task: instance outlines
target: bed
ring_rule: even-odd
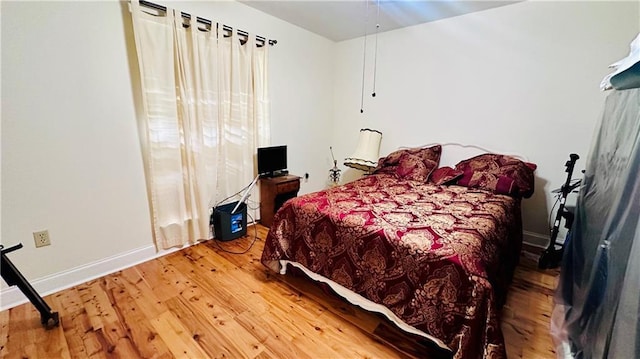
[[[441,144],[417,148],[402,149],[380,159],[373,173],[341,186],[297,197],[286,202],[277,212],[267,237],[261,260],[264,265],[284,275],[290,266],[300,270],[313,279],[326,284],[348,301],[365,309],[383,314],[404,331],[423,337],[449,352],[453,358],[500,358],[507,357],[499,321],[499,311],[506,298],[506,292],[519,257],[522,239],[520,201],[533,193],[535,165],[508,155],[486,153],[463,160],[452,167],[439,167],[442,150]]]

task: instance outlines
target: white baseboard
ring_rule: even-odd
[[[31,281],[30,284],[41,296],[45,296],[103,276],[135,265],[167,254],[182,249],[178,248],[158,252],[153,244],[135,249],[109,257],[87,264]],[[0,311],[12,308],[19,305],[29,301],[16,285],[0,290]]]
[[[543,249],[547,247],[550,240],[549,235],[540,234],[535,232],[523,231],[523,243],[530,246]]]

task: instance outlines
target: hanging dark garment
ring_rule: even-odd
[[[640,88],[618,91],[614,90],[607,96],[601,120],[596,130],[587,163],[583,182],[577,202],[575,221],[572,228],[571,237],[566,245],[556,297],[556,304],[552,318],[552,334],[556,342],[558,358],[640,358],[640,174]]]

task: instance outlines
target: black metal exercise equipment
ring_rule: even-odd
[[[565,223],[565,228],[570,230],[574,219],[574,213],[565,206],[567,196],[582,184],[580,180],[572,184],[571,181],[576,161],[580,158],[577,154],[570,154],[570,159],[565,163],[567,175],[566,181],[559,190],[560,194],[560,200],[554,223],[551,231],[551,235],[549,245],[543,252],[539,259],[538,266],[541,269],[549,269],[559,267],[562,259],[564,248],[564,242],[558,242],[557,239],[559,233],[560,223],[564,217]]]
[[[1,260],[1,264],[0,273],[2,277],[9,286],[17,285],[18,287],[32,303],[40,313],[41,317],[41,324],[47,329],[51,329],[59,325],[59,316],[57,312],[52,312],[52,310],[38,293],[34,289],[6,255],[8,253],[14,251],[23,247],[21,243],[17,245],[4,249],[4,246],[0,244]]]

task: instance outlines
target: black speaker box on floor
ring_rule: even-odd
[[[216,239],[223,241],[228,241],[236,239],[246,235],[247,217],[247,207],[245,203],[241,203],[233,214],[232,212],[238,202],[233,202],[228,204],[222,205],[214,208],[211,220],[214,227],[214,235]]]

